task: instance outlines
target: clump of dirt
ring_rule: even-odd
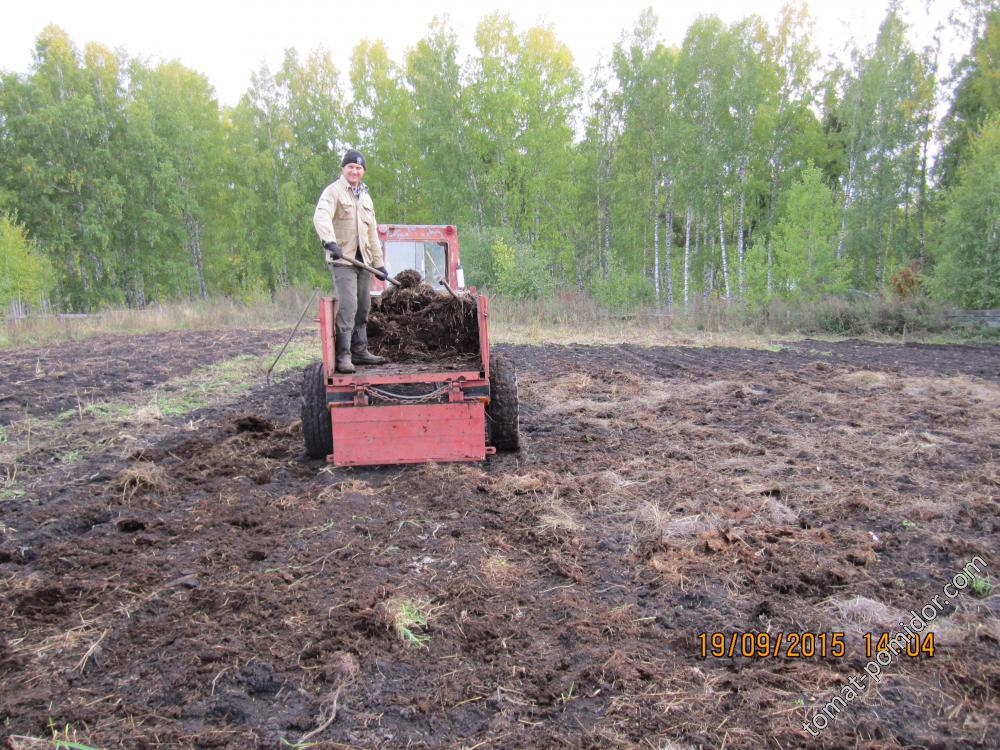
[[[408,269],[396,276],[399,287],[392,286],[373,302],[368,324],[369,345],[373,351],[396,362],[436,360],[446,356],[476,354],[479,349],[479,338],[476,300],[468,293],[459,294],[457,299],[448,293],[436,290],[424,282],[418,272]]]

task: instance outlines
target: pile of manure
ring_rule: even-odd
[[[469,293],[459,293],[457,299],[445,290],[438,291],[424,282],[416,270],[405,270],[395,277],[400,286],[391,286],[373,301],[368,322],[369,347],[372,351],[395,362],[420,361],[432,361],[451,357],[473,355],[479,353],[479,338],[476,299]]]

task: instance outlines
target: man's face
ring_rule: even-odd
[[[360,182],[365,172],[365,168],[358,164],[350,163],[342,167],[342,173],[352,187],[356,187]]]

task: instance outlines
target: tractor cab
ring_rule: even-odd
[[[453,290],[465,288],[464,276],[459,257],[459,245],[456,228],[452,225],[408,225],[392,224],[377,226],[387,269],[392,277],[405,270],[417,270],[427,284],[443,290],[445,281]],[[386,289],[387,282],[373,279],[372,295],[379,294]]]

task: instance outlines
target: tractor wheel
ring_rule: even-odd
[[[306,450],[309,457],[317,459],[325,458],[333,452],[333,443],[330,411],[326,401],[325,377],[323,363],[319,362],[305,368],[302,389],[302,400],[301,413],[302,429]]]
[[[500,355],[490,358],[490,401],[486,410],[491,444],[499,451],[515,451],[519,449],[519,426],[517,378],[514,363],[507,356]]]

